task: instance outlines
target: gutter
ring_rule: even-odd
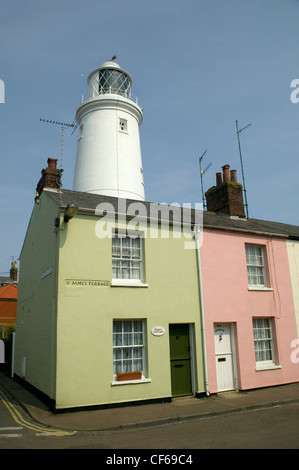
[[[204,386],[206,395],[209,396],[210,394],[209,387],[208,372],[207,357],[206,336],[205,321],[204,304],[203,297],[202,274],[201,264],[200,245],[200,231],[201,229],[199,225],[194,225],[194,235],[196,247],[197,262],[198,278],[199,298],[200,302],[200,315],[201,321],[202,343],[203,362],[204,372]]]
[[[248,229],[244,229],[235,227],[228,227],[213,225],[208,225],[204,224],[206,229],[213,229],[226,231],[239,232],[259,235],[275,237],[288,238],[289,236],[290,235],[272,232],[268,232],[257,230],[251,229],[253,230]]]

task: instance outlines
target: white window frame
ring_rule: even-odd
[[[247,271],[248,281],[248,288],[253,290],[258,289],[267,290],[269,289],[267,279],[267,273],[265,267],[265,246],[261,245],[245,244],[246,258]],[[251,281],[251,277],[261,276],[263,279],[263,283],[255,283]],[[249,251],[254,249],[259,251],[259,254],[255,253],[249,253]],[[250,256],[253,260],[256,258],[255,262],[250,262]],[[258,258],[262,261],[258,264]],[[256,272],[256,274],[250,272],[251,270]]]
[[[144,265],[143,261],[144,255],[144,249],[143,245],[144,233],[140,231],[136,231],[120,229],[113,231],[112,238],[112,279],[111,286],[124,286],[141,287],[145,287],[149,286],[144,282]],[[125,239],[129,239],[133,240],[137,238],[139,239],[139,243],[140,255],[139,259],[134,259],[131,254],[131,258],[126,258],[122,257],[122,240],[121,243],[121,257],[113,256],[114,240],[117,238],[121,240]],[[135,279],[131,277],[127,278],[121,277],[114,277],[113,270],[115,266],[113,267],[114,261],[120,261],[120,269],[122,269],[122,263],[126,263],[129,262],[129,271],[131,274],[133,267],[133,263],[139,263],[140,277]],[[130,247],[123,247],[126,249],[133,249],[130,243]],[[126,268],[123,264],[123,269],[127,269]]]
[[[145,345],[146,344],[145,337],[145,320],[137,318],[135,319],[113,319],[113,380],[112,385],[123,385],[127,383],[151,382],[151,379],[146,378],[145,365],[146,364],[145,357],[146,352]],[[122,372],[137,371],[137,370],[142,372],[142,379],[123,381],[117,381],[117,372]],[[133,364],[134,360],[141,361],[141,368],[135,368]],[[141,351],[141,357],[134,357],[133,350],[137,350],[137,349]],[[126,361],[132,362],[132,367],[126,371]],[[115,359],[115,352],[120,351],[119,357]],[[141,329],[137,328],[137,322],[141,324]],[[127,360],[124,355],[129,355]],[[117,322],[119,328],[115,328]],[[118,363],[121,367],[116,367]]]
[[[119,118],[119,131],[121,132],[128,133],[128,123],[127,119]]]
[[[254,345],[256,366],[256,370],[263,370],[267,369],[280,368],[280,366],[275,364],[275,357],[274,346],[272,318],[270,317],[253,317],[253,331]],[[262,355],[267,355],[267,352],[270,356],[269,359],[261,359]]]

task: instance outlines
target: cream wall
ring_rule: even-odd
[[[194,367],[193,374],[196,392],[203,392],[201,337],[196,255],[195,249],[184,249],[185,238],[172,238],[166,239],[145,237],[144,242],[144,267],[146,287],[83,287],[66,285],[68,279],[112,281],[111,237],[99,239],[96,234],[97,217],[82,215],[78,215],[67,224],[61,223],[60,232],[57,330],[57,385],[56,404],[57,408],[93,405],[167,397],[172,396],[171,387],[169,346],[169,323],[189,323],[193,325],[194,337]],[[113,319],[135,319],[145,319],[146,325],[146,341],[147,377],[151,382],[137,384],[113,385],[113,354],[112,333]],[[163,336],[152,336],[151,331],[154,326],[163,326],[166,332]],[[112,229],[112,222],[107,224]]]
[[[55,232],[54,220],[58,213],[58,208],[45,192],[41,196],[39,204],[35,204],[20,256],[20,266],[18,300],[16,330],[15,365],[15,373],[46,394],[51,398],[55,399],[56,339],[55,329],[56,325],[56,252],[57,236]]]
[[[291,279],[294,301],[295,311],[297,330],[298,339],[299,337],[299,241],[293,240],[288,240],[287,243],[287,249],[289,261]]]

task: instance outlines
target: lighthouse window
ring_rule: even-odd
[[[129,78],[126,74],[122,72],[117,70],[108,69],[104,69],[99,71],[99,93],[102,94],[109,93],[118,94],[123,96],[130,99],[130,92],[131,82]]]
[[[83,124],[82,124],[79,129],[79,135],[78,139],[81,139],[83,136]]]
[[[120,119],[119,122],[119,130],[125,132],[129,131],[128,130],[128,127],[127,120],[123,119]]]

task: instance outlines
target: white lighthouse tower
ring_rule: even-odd
[[[131,97],[132,80],[129,74],[112,60],[104,63],[89,75],[87,80],[89,92],[89,98],[78,107],[76,118],[79,125],[79,133],[76,163],[73,190],[129,199],[145,200],[139,130],[143,117],[142,109]]]

